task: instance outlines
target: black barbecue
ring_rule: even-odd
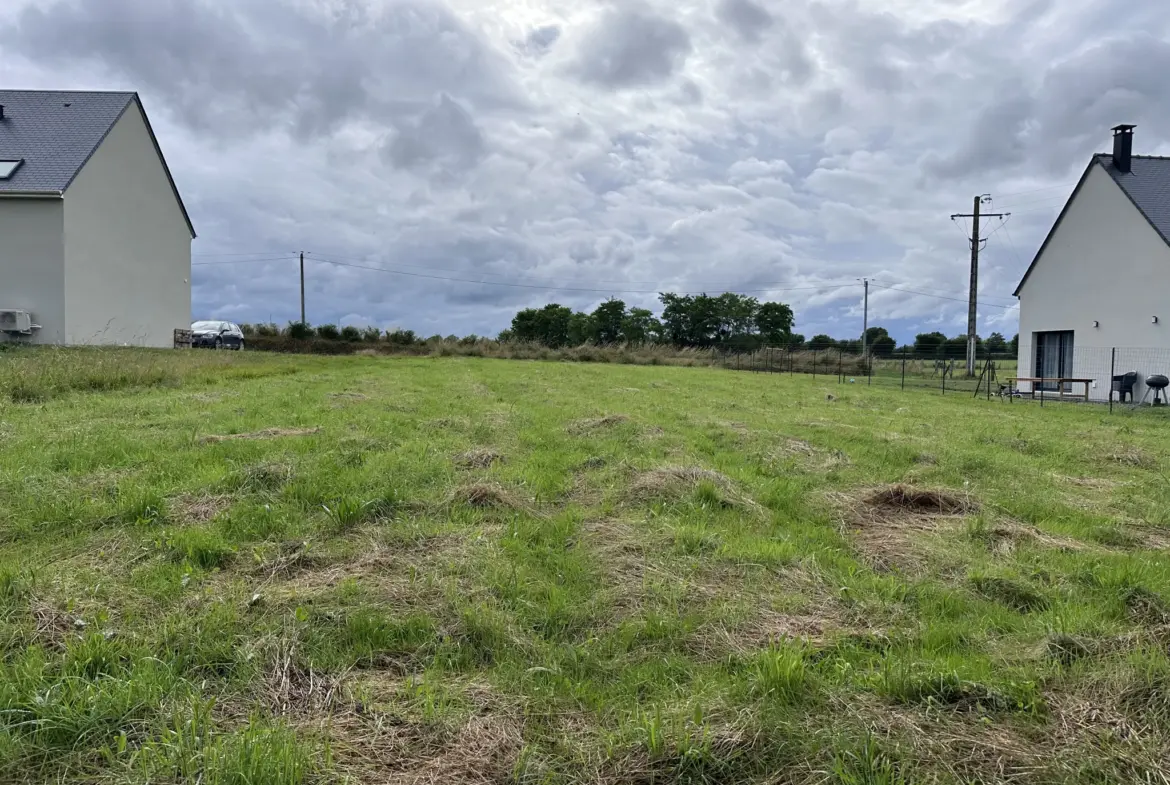
[[[1170,379],[1165,375],[1158,374],[1147,377],[1146,382],[1146,386],[1153,390],[1153,405],[1158,406],[1167,404],[1167,396],[1166,389],[1170,384]]]

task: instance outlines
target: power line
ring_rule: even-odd
[[[566,291],[611,294],[659,294],[662,288],[647,290],[624,290],[558,286],[554,284],[526,284],[522,283],[489,281],[424,274],[411,272],[390,268],[377,267],[344,262],[318,256],[316,260],[340,266],[419,278],[486,285],[554,291]],[[735,289],[735,293],[763,293],[808,290],[823,291],[857,286],[856,283],[833,285],[797,286],[774,287],[755,289]],[[704,291],[691,291],[687,292],[673,292],[679,294],[704,294],[709,293]],[[734,290],[723,290],[729,292]]]
[[[508,277],[507,273],[499,273],[472,271],[462,269],[440,268],[429,265],[419,265],[396,262],[393,269],[405,268],[423,270],[429,273],[438,272],[461,274],[473,273],[477,275],[498,278]],[[558,278],[557,281],[570,283],[576,281],[584,283],[609,283],[623,285],[633,285],[660,286],[660,281],[646,280],[579,278]],[[736,286],[735,282],[730,282],[725,279],[718,281],[688,281],[685,285],[721,287],[731,284],[732,288]],[[327,252],[329,259],[350,262],[357,264],[369,264],[370,260],[352,257]],[[774,283],[780,286],[788,286],[790,282],[760,282],[751,285],[758,286],[766,286]],[[521,276],[522,280],[541,281],[541,276]],[[846,282],[844,278],[822,282],[826,285]],[[316,258],[324,261],[325,257],[316,256]],[[772,291],[769,289],[761,289],[758,291]],[[553,286],[558,285],[554,281]]]
[[[233,265],[259,263],[268,263],[274,261],[286,260],[295,258],[295,254],[289,253],[284,255],[253,259],[210,262],[192,262],[192,267],[206,266]]]
[[[280,252],[269,249],[269,250],[250,252],[236,252],[214,253],[205,253],[193,254],[193,257],[201,258],[239,256],[249,256],[272,255],[292,252]]]
[[[890,286],[884,286],[877,283],[873,284],[879,288],[923,296],[932,297],[938,299],[948,300],[966,303],[967,299],[942,295]],[[999,308],[1007,310],[1017,307],[1016,305],[1003,305],[984,302],[983,304],[987,306]]]
[[[1019,192],[999,194],[1001,198],[1006,197],[1019,196],[1024,195],[1061,188],[1066,188],[1076,184],[1077,181],[1070,181],[1070,182]]]

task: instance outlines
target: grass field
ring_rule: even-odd
[[[1165,417],[1153,410],[1106,415],[1101,408],[1013,404],[730,370],[451,359],[325,358],[120,351],[0,353],[0,781],[131,783],[501,782],[1048,783],[1166,782],[1170,747],[1170,488]]]

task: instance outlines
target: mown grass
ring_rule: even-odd
[[[530,363],[482,359],[313,358],[117,350],[117,380],[91,384],[93,351],[18,352],[0,359],[0,781],[137,783],[500,782],[1090,783],[1159,781],[1170,754],[1170,523],[1163,413],[1003,403],[710,369]]]

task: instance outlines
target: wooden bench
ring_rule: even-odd
[[[1010,384],[1023,382],[1031,384],[1031,389],[1026,393],[1022,392],[1017,389],[1014,391],[1023,394],[1028,394],[1034,399],[1038,392],[1047,392],[1037,390],[1038,385],[1049,383],[1056,384],[1059,389],[1052,391],[1053,397],[1062,398],[1074,398],[1089,402],[1089,390],[1095,379],[1063,377],[1009,377],[1005,380]],[[1067,384],[1084,384],[1084,394],[1066,393],[1062,388]]]

